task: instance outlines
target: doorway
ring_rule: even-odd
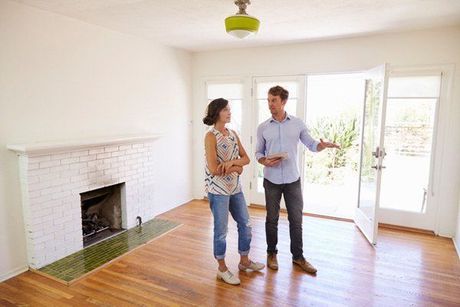
[[[434,230],[436,208],[430,197],[432,184],[435,141],[434,137],[437,125],[437,114],[439,106],[441,82],[441,73],[423,75],[393,75],[388,78],[388,90],[383,130],[384,159],[379,187],[379,208],[380,222],[402,226]],[[304,191],[305,212],[324,216],[344,218],[353,218],[358,200],[360,152],[364,102],[366,83],[364,74],[341,74],[313,75],[307,76],[306,99],[306,121],[312,136],[317,139],[321,137],[342,144],[342,151],[330,151],[318,154],[305,150]],[[374,178],[374,172],[371,168],[374,162],[372,153],[376,148],[369,148],[369,161],[363,161],[365,167],[368,163],[369,169],[364,169],[362,175],[367,178]],[[367,181],[361,183],[361,199],[374,199],[375,187],[370,188]],[[366,154],[366,149],[361,154]],[[375,181],[371,180],[373,186]]]
[[[327,150],[320,153],[312,153],[304,148],[305,164],[303,175],[304,189],[304,212],[318,215],[352,219],[355,213],[358,191],[358,174],[360,158],[360,148],[361,120],[364,97],[365,80],[363,73],[352,73],[348,74],[336,74],[314,75],[307,76],[306,122],[312,137],[318,140],[322,138],[340,144],[342,149],[336,150]]]

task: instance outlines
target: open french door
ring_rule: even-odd
[[[383,161],[385,156],[384,143],[384,134],[388,76],[386,63],[368,71],[366,75],[365,92],[365,99],[363,113],[361,152],[361,156],[359,178],[359,188],[358,203],[354,219],[355,223],[370,243],[375,245],[377,243],[378,221],[380,194],[380,185],[382,172],[385,167]]]

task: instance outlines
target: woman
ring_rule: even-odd
[[[205,182],[211,209],[214,219],[214,239],[213,244],[214,256],[218,263],[217,278],[229,284],[238,285],[241,281],[229,271],[225,263],[226,243],[226,237],[228,226],[228,213],[230,212],[238,227],[238,249],[240,257],[239,269],[243,271],[259,271],[265,268],[264,264],[251,261],[248,257],[251,239],[251,229],[249,216],[239,177],[243,170],[243,166],[249,164],[250,160],[235,132],[226,128],[225,125],[230,122],[231,118],[230,108],[227,100],[220,98],[214,100],[209,103],[206,116],[203,120],[204,124],[212,127],[205,137],[206,171]]]

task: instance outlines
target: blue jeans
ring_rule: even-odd
[[[233,218],[237,223],[238,233],[238,253],[243,256],[249,254],[251,238],[252,238],[250,221],[245,199],[243,193],[241,192],[233,195],[221,195],[208,193],[208,197],[210,202],[210,206],[214,219],[214,235],[213,246],[214,256],[217,260],[225,258],[226,248],[226,237],[228,229],[228,213],[230,212]]]

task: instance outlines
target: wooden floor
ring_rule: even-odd
[[[258,273],[238,273],[242,283],[239,287],[227,285],[215,279],[216,265],[212,255],[212,218],[206,201],[194,201],[159,216],[183,223],[182,227],[136,250],[105,268],[70,286],[66,286],[31,272],[24,273],[0,284],[0,306],[26,305],[37,306],[186,306],[190,305],[205,306],[337,306],[460,306],[460,262],[451,240],[418,233],[403,232],[398,230],[380,229],[378,246],[372,248],[352,223],[309,217],[304,217],[304,254],[318,269],[317,277],[309,275],[292,266],[289,250],[289,230],[285,214],[280,218],[279,271],[264,270]],[[265,262],[264,210],[250,208],[253,221],[253,237],[251,255],[254,260]],[[233,221],[230,226],[227,243],[227,260],[229,266],[235,273],[238,261],[236,228]]]

